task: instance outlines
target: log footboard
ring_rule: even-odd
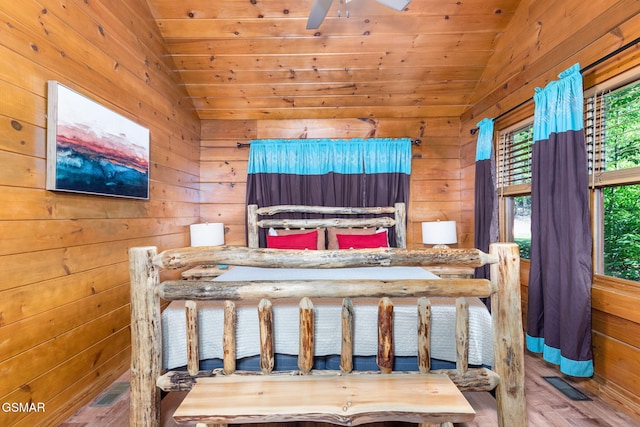
[[[232,423],[301,421],[321,421],[347,426],[379,421],[406,421],[424,425],[448,425],[473,419],[474,411],[460,391],[469,390],[496,391],[499,426],[525,426],[523,330],[520,307],[519,260],[517,244],[492,244],[490,254],[468,249],[370,249],[343,251],[339,257],[332,251],[303,251],[216,247],[175,249],[158,254],[155,247],[131,248],[130,253],[132,349],[130,422],[132,426],[158,426],[160,419],[160,391],[191,390],[173,416],[177,422],[217,425]],[[394,280],[361,282],[344,280],[263,282],[159,281],[159,269],[191,266],[203,263],[260,266],[312,266],[316,268],[335,268],[352,266],[437,265],[448,263],[475,267],[491,263],[491,279]],[[313,371],[313,299],[343,297],[341,334],[335,335],[342,340],[341,371]],[[432,371],[429,365],[430,297],[451,296],[456,300],[456,369]],[[297,372],[273,372],[273,325],[271,300],[292,299],[300,301],[300,339]],[[378,297],[378,372],[352,372],[353,316],[352,298]],[[160,304],[160,300],[186,300],[188,372],[170,372],[162,375],[162,344]],[[202,300],[224,300],[224,369],[212,371],[199,371],[197,303]],[[393,298],[410,298],[416,299],[419,371],[410,373],[392,372],[393,352]],[[492,369],[468,367],[468,305],[465,297],[491,297],[495,364]],[[259,312],[261,373],[238,372],[235,368],[235,301],[256,300]]]

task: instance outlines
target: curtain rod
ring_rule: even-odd
[[[245,143],[237,142],[237,144],[236,144],[238,149],[248,147],[250,147],[250,143]],[[422,141],[419,139],[412,139],[411,142],[411,144],[417,146],[421,145]]]
[[[604,56],[590,64],[580,69],[580,73],[583,73],[595,67],[632,47],[636,44],[640,42],[640,36],[632,41],[626,44]],[[534,99],[531,97],[502,113],[495,117],[494,120],[499,119],[507,115],[520,108],[528,103]],[[471,135],[474,135],[478,130],[478,128],[474,128],[470,130]]]

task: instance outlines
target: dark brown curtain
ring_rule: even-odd
[[[497,200],[495,180],[495,159],[493,153],[493,119],[484,118],[478,125],[478,138],[476,150],[475,179],[474,246],[488,253],[490,243],[498,241],[498,229]],[[489,266],[487,265],[476,269],[475,278],[490,278]]]
[[[531,260],[528,293],[527,348],[531,351],[541,353],[546,361],[559,365],[561,372],[571,376],[588,377],[593,375],[591,339],[591,294],[592,272],[587,160],[583,126],[583,100],[582,77],[577,64],[560,75],[560,80],[552,82],[544,89],[538,89],[535,95],[534,140],[532,163],[532,227]]]

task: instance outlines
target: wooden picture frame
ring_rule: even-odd
[[[46,189],[49,190],[149,200],[149,148],[150,142],[148,129],[109,109],[79,93],[55,81],[48,81],[47,145],[47,166]]]

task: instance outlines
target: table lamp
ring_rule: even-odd
[[[200,223],[190,225],[190,239],[192,247],[203,246],[215,246],[224,245],[224,223]]]
[[[200,223],[190,225],[190,239],[192,247],[209,246],[215,246],[224,245],[225,241],[224,234],[224,223]],[[228,265],[218,265],[218,269],[227,269]]]
[[[422,240],[423,244],[433,244],[435,248],[449,248],[448,244],[453,244],[457,243],[456,221],[439,221],[422,222]]]

